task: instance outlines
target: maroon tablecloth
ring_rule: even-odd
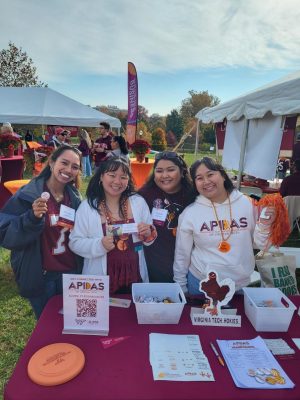
[[[17,180],[22,179],[24,166],[24,161],[23,156],[13,156],[15,157],[7,158],[1,157],[2,174],[2,178],[0,184],[0,210],[12,195],[9,190],[5,188],[4,184],[6,181]]]
[[[239,312],[244,316],[241,328],[221,328],[192,326],[189,315],[191,307],[185,306],[179,325],[138,325],[134,305],[127,309],[110,307],[110,328],[109,337],[131,336],[129,338],[111,347],[104,349],[98,336],[68,335],[62,335],[63,317],[58,312],[62,305],[62,296],[57,296],[50,300],[39,321],[5,389],[4,400],[94,400],[135,400],[166,399],[170,400],[183,399],[231,399],[247,399],[251,400],[262,399],[300,399],[300,351],[296,349],[290,337],[300,337],[300,319],[298,315],[294,314],[288,333],[261,333],[262,338],[284,338],[296,351],[296,356],[292,359],[278,360],[288,375],[296,385],[294,389],[260,390],[239,389],[235,386],[227,367],[222,367],[217,361],[208,343],[217,339],[250,339],[258,335],[243,312],[243,301],[241,296],[235,299]],[[198,334],[204,351],[208,358],[215,378],[215,382],[183,382],[153,381],[152,370],[149,361],[149,334],[153,332],[158,333],[181,334]],[[53,387],[45,387],[35,384],[28,378],[26,370],[29,359],[40,348],[53,342],[67,342],[79,346],[84,352],[86,359],[86,364],[80,375],[65,384]],[[296,305],[300,306],[300,296],[290,297]]]

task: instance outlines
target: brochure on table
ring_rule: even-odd
[[[154,380],[185,381],[214,381],[214,377],[207,358],[203,352],[198,335],[177,335],[152,333],[149,335],[150,349],[150,363],[152,367]]]
[[[109,276],[87,275],[67,274],[63,274],[63,294],[64,326],[63,333],[72,334],[98,335],[107,336],[109,329]]]
[[[237,387],[244,388],[267,389],[290,389],[295,386],[270,351],[262,338],[259,336],[251,340],[217,340],[220,349],[234,381]]]
[[[233,280],[229,278],[219,281],[217,272],[213,270],[209,270],[207,273],[207,278],[199,282],[199,290],[205,293],[206,298],[209,300],[209,304],[204,307],[206,308],[191,308],[191,320],[193,325],[215,326],[230,327],[241,327],[241,316],[236,315],[236,309],[222,309],[222,306],[226,306],[232,298],[235,292],[235,284]]]

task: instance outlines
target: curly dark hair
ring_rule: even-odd
[[[117,171],[121,167],[124,174],[128,175],[129,179],[127,188],[121,195],[119,203],[119,209],[122,216],[124,217],[122,210],[122,206],[125,201],[132,195],[136,193],[133,181],[131,172],[130,167],[125,159],[121,157],[112,157],[107,160],[102,162],[91,179],[88,185],[86,193],[88,204],[95,210],[99,211],[100,202],[106,198],[104,189],[100,179],[104,173]]]

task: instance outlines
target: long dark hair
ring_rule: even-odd
[[[125,139],[121,136],[114,136],[112,139],[112,141],[117,142],[119,144],[120,150],[122,154],[126,155],[128,154],[128,150],[127,145]]]
[[[190,168],[190,172],[193,183],[194,190],[195,194],[199,195],[199,193],[196,188],[195,181],[196,176],[196,172],[199,166],[203,164],[204,165],[210,170],[215,171],[219,171],[222,176],[224,179],[224,187],[228,194],[230,194],[235,188],[232,182],[227,173],[222,165],[215,160],[209,157],[203,157],[203,158],[194,162]]]
[[[128,175],[129,179],[127,188],[121,195],[119,204],[119,208],[122,216],[122,205],[131,195],[135,194],[135,190],[134,186],[131,172],[130,167],[125,159],[118,157],[112,157],[107,160],[101,162],[95,173],[91,179],[88,185],[86,193],[88,204],[94,209],[99,210],[100,202],[106,198],[102,183],[100,181],[101,176],[105,173],[117,171],[121,167],[124,174]]]
[[[188,197],[192,197],[193,187],[187,164],[181,156],[175,152],[171,151],[164,151],[157,154],[156,155],[152,173],[151,174],[147,181],[141,189],[146,189],[151,188],[157,186],[154,179],[155,177],[155,169],[157,165],[160,160],[166,160],[170,161],[174,164],[179,167],[181,175],[181,185],[184,190],[184,192]]]
[[[45,178],[45,180],[49,179],[51,175],[50,161],[51,161],[55,162],[65,151],[70,150],[74,152],[79,158],[80,162],[80,170],[82,166],[82,156],[80,151],[76,148],[66,144],[67,145],[62,145],[52,152],[47,161],[46,165],[37,177],[36,179],[43,178]],[[79,189],[81,182],[81,173],[79,172],[73,182],[67,183],[70,184],[74,184],[77,189]]]

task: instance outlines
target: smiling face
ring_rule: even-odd
[[[158,187],[162,190],[167,193],[177,193],[181,188],[181,172],[179,167],[170,160],[165,159],[161,159],[157,164],[154,171],[154,181]]]
[[[106,196],[118,197],[122,196],[121,195],[126,189],[128,185],[129,180],[129,176],[123,171],[122,167],[120,167],[115,171],[109,171],[102,174],[100,179],[102,183],[104,191]]]
[[[220,171],[211,170],[207,168],[204,164],[200,164],[196,171],[195,176],[195,185],[199,194],[204,196],[210,200],[214,202],[221,203],[225,201],[228,195],[224,185],[225,178],[221,175]]]
[[[80,159],[79,155],[72,150],[66,150],[54,161],[50,160],[50,166],[52,170],[51,177],[50,179],[60,184],[64,185],[74,180],[80,171]]]

